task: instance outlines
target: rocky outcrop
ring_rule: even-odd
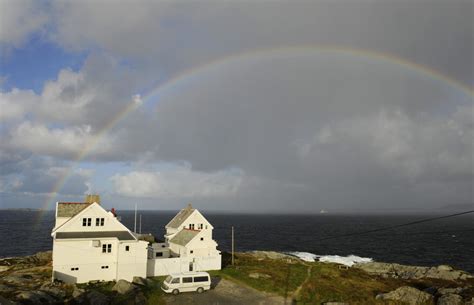
[[[384,277],[389,277],[403,279],[420,279],[425,278],[438,279],[450,281],[455,281],[471,279],[473,278],[473,276],[463,271],[453,269],[452,267],[445,265],[441,265],[437,267],[431,267],[409,266],[389,263],[372,262],[368,263],[356,264],[355,267],[363,270],[370,274],[378,275]]]
[[[424,304],[428,304],[433,303],[433,296],[425,292],[419,290],[413,287],[406,286],[402,286],[391,292],[383,294],[378,294],[377,299],[385,301],[393,301],[413,305]]]
[[[117,281],[115,285],[113,286],[112,291],[115,291],[119,293],[120,294],[126,294],[132,292],[135,288],[136,290],[136,286],[129,282],[125,280],[121,279],[122,280]]]
[[[463,304],[463,300],[461,296],[457,294],[444,294],[446,295],[442,295],[438,300],[437,305],[461,305]]]

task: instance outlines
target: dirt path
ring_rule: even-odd
[[[219,279],[219,281],[214,284],[214,288],[201,294],[190,292],[180,294],[176,296],[170,295],[165,296],[166,303],[176,305],[190,305],[194,304],[213,305],[239,305],[243,304],[254,305],[281,305],[285,304],[285,299],[279,296],[271,295],[261,292],[249,287],[235,283],[225,279]]]
[[[307,269],[307,274],[304,281],[302,283],[294,292],[292,296],[292,300],[298,300],[300,292],[304,285],[310,280],[311,276],[311,274],[313,266],[305,264],[308,268]]]

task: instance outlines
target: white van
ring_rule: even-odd
[[[211,284],[210,275],[206,272],[190,272],[188,273],[177,273],[168,275],[164,281],[161,288],[164,292],[169,293],[178,294],[181,292],[197,291],[195,292],[201,293],[205,291],[210,289]]]

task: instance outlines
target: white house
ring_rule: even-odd
[[[102,280],[107,281],[123,279],[130,281],[136,276],[143,277],[165,275],[179,272],[217,270],[221,269],[221,253],[216,249],[217,244],[212,238],[212,226],[201,213],[190,205],[178,213],[166,226],[165,243],[151,243],[139,239],[139,234],[133,233],[118,220],[114,212],[107,212],[99,203],[99,197],[88,196],[85,203],[67,202],[57,202],[56,207],[56,222],[51,235],[53,239],[53,280],[57,279],[69,283],[82,283],[94,280]]]
[[[217,249],[217,243],[213,240],[212,235],[213,227],[201,213],[190,205],[183,209],[166,225],[165,243],[157,244],[153,244],[149,255],[147,276],[153,276],[166,275],[172,273],[191,271],[221,270],[221,253]]]
[[[138,240],[133,233],[120,222],[112,212],[107,212],[97,202],[89,203],[58,202],[56,206],[56,223],[51,235],[53,239],[53,278],[69,283],[82,283],[94,280],[103,280],[107,281],[123,279],[131,281],[134,276],[146,277],[147,265],[148,242]]]

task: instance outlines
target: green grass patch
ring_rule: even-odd
[[[229,265],[219,271],[209,272],[213,275],[221,276],[224,278],[243,283],[258,290],[277,294],[283,296],[290,296],[303,282],[306,276],[308,267],[301,262],[294,260],[290,261],[279,259],[258,259],[250,255],[244,253],[240,253],[236,255],[235,266]],[[259,274],[260,278],[253,278],[249,276],[252,274]]]
[[[304,284],[297,300],[297,304],[320,304],[324,302],[347,302],[351,304],[388,304],[374,299],[377,294],[393,290],[402,285],[401,281],[390,279],[376,278],[357,268],[341,269],[336,264],[318,263],[312,263],[312,270],[310,279]]]

